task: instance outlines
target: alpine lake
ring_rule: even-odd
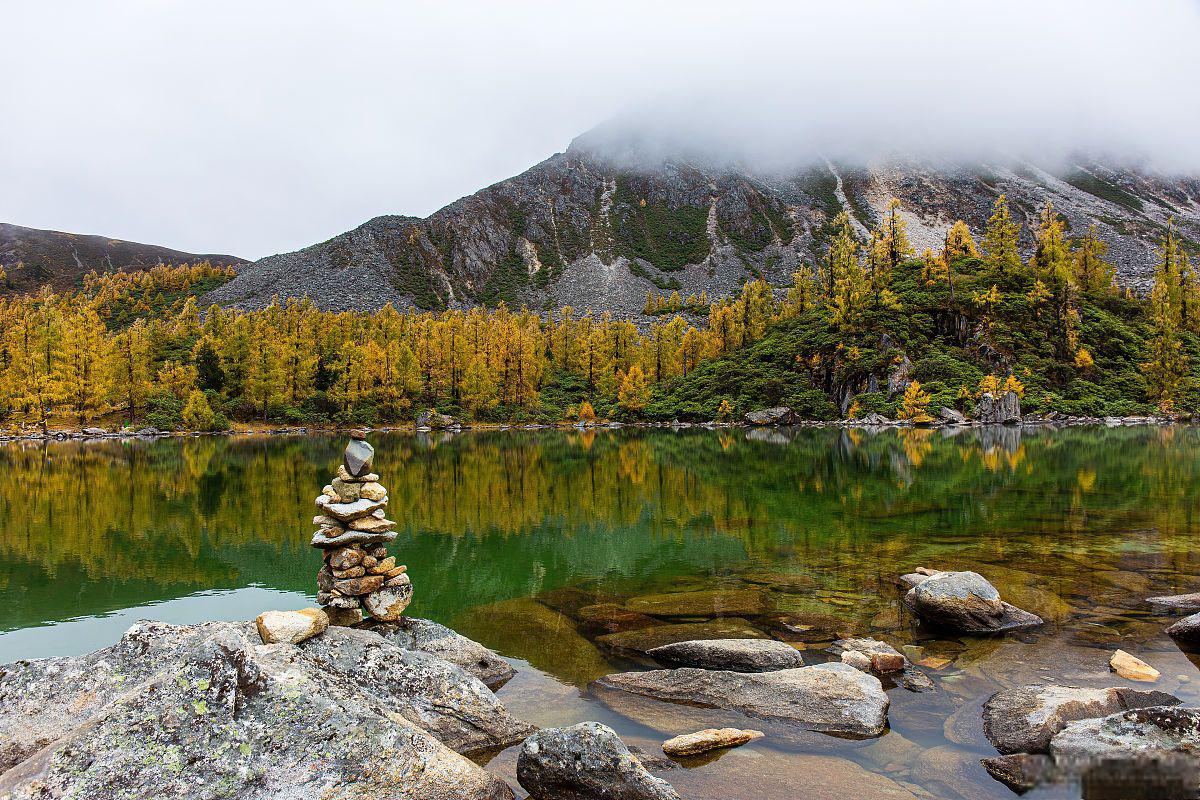
[[[766,730],[766,738],[659,772],[686,798],[800,800],[835,798],[1008,798],[1016,795],[989,777],[978,760],[997,754],[982,736],[980,706],[1000,688],[1039,682],[1160,689],[1200,703],[1200,658],[1183,652],[1162,630],[1181,615],[1151,608],[1145,597],[1200,591],[1200,429],[1180,426],[1092,427],[847,430],[838,428],[471,431],[458,435],[374,434],[375,468],[390,491],[389,517],[400,524],[390,551],[409,568],[416,596],[407,613],[444,623],[508,657],[519,672],[496,694],[513,714],[541,727],[599,720],[651,755],[670,735],[729,724]],[[181,623],[252,618],[264,610],[312,606],[320,554],[309,546],[313,500],[340,459],[346,439],[332,436],[239,436],[5,444],[0,447],[0,662],[81,653],[112,644],[138,618]],[[760,720],[666,703],[613,704],[588,689],[601,674],[652,666],[638,649],[664,642],[662,626],[698,624],[735,636],[758,635],[794,642],[809,664],[837,658],[825,650],[840,635],[874,636],[923,661],[933,692],[890,688],[889,730],[874,740],[778,735]],[[950,637],[921,627],[904,606],[897,578],[919,566],[979,571],[1006,600],[1045,618],[1045,626],[1004,635]],[[1110,672],[1107,661],[1121,647],[1162,671],[1158,682],[1135,684]],[[516,747],[486,761],[515,788]],[[1031,791],[1026,797],[1080,797],[1078,787],[1060,786]]]

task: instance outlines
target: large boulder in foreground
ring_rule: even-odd
[[[633,755],[611,728],[595,722],[585,722],[570,727],[545,729],[526,739],[518,756],[517,767],[518,782],[530,793],[531,800],[594,800],[599,797],[608,800],[679,800],[679,796],[667,782],[650,774]]]
[[[984,734],[996,749],[1005,754],[1047,752],[1052,738],[1071,722],[1102,717],[1126,710],[1179,704],[1179,699],[1162,691],[1143,691],[1119,687],[1098,689],[1056,685],[1033,685],[1002,690],[991,697],[983,707]]]
[[[844,664],[831,663],[800,668],[761,673],[746,673],[688,668],[621,673],[606,676],[595,682],[594,686],[670,702],[719,708],[820,732],[852,736],[871,737],[882,733],[886,725],[889,700],[877,678]]]
[[[186,797],[192,800],[238,797],[244,800],[345,800],[367,796],[428,800],[509,800],[513,793],[504,783],[438,739],[445,732],[457,744],[520,740],[531,728],[507,715],[485,687],[460,669],[431,655],[403,650],[370,633],[335,627],[301,644],[262,644],[254,623],[209,623],[187,627],[140,621],[113,646],[84,656],[13,663],[0,670],[0,775],[0,796],[24,799],[55,797]],[[412,721],[421,717],[434,721],[437,734]]]
[[[992,633],[1041,625],[1044,621],[1039,617],[1002,601],[996,588],[978,573],[967,571],[946,571],[927,576],[905,594],[905,602],[922,620],[931,625],[960,633]]]
[[[457,666],[481,681],[490,689],[495,690],[506,683],[515,673],[513,667],[493,651],[474,641],[438,623],[418,618],[405,618],[396,622],[373,625],[370,630],[401,648],[426,652]]]
[[[801,653],[794,647],[786,643],[773,640],[753,639],[695,640],[674,643],[650,649],[647,654],[662,664],[739,672],[764,672],[803,667],[804,663]]]

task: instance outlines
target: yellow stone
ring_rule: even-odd
[[[1130,680],[1149,682],[1156,681],[1160,676],[1160,672],[1140,659],[1122,650],[1118,649],[1112,656],[1110,660],[1110,667],[1120,676]]]

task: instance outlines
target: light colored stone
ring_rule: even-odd
[[[396,527],[396,523],[390,520],[377,518],[373,516],[353,520],[349,524],[350,530],[371,533],[381,533],[391,531]]]
[[[342,570],[332,570],[333,577],[337,580],[343,580],[353,578],[360,577],[366,574],[366,569],[361,565]]]
[[[381,584],[379,588],[365,595],[363,599],[363,606],[372,617],[381,621],[392,622],[399,620],[404,611],[411,602],[413,595],[413,588],[408,578],[405,574],[402,581],[398,578],[389,581],[387,586],[382,586],[382,576],[378,576],[381,580]]]
[[[255,620],[260,637],[265,644],[283,643],[296,644],[324,632],[331,624],[326,612],[318,608],[308,608],[296,611],[269,611],[261,613]]]
[[[841,663],[851,666],[864,672],[869,672],[872,668],[872,660],[866,653],[854,650],[846,650],[841,653],[840,658]]]
[[[387,495],[386,489],[380,484],[376,482],[361,484],[360,492],[360,496],[367,499],[378,501],[384,499]]]
[[[1123,650],[1117,649],[1110,659],[1110,668],[1122,677],[1131,680],[1147,682],[1155,682],[1160,676],[1160,672],[1140,659]]]
[[[764,736],[761,731],[729,728],[707,729],[674,737],[663,743],[662,748],[667,755],[680,757],[693,756],[719,749],[736,747]]]
[[[396,533],[388,531],[377,533],[362,531],[341,531],[337,529],[329,529],[336,535],[330,536],[323,531],[319,531],[314,534],[310,543],[312,547],[325,549],[342,547],[353,544],[371,544],[389,542],[396,538]]]
[[[1071,722],[1052,738],[1049,750],[1052,757],[1062,760],[1128,757],[1143,754],[1163,758],[1172,754],[1186,754],[1194,770],[1195,759],[1200,753],[1200,709],[1179,707],[1151,707],[1121,712],[1102,718]]]

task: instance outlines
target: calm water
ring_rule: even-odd
[[[391,492],[390,516],[401,524],[393,549],[409,567],[417,592],[409,612],[449,624],[516,661],[521,672],[499,694],[513,712],[543,726],[599,718],[648,751],[695,722],[673,708],[609,707],[585,691],[591,678],[640,663],[629,632],[650,623],[623,606],[640,595],[715,590],[745,606],[729,624],[796,642],[814,663],[837,632],[870,634],[949,663],[930,671],[938,690],[923,695],[892,688],[891,730],[878,740],[792,742],[779,735],[665,775],[688,797],[742,797],[749,781],[760,798],[891,797],[1011,797],[978,766],[978,758],[994,754],[979,732],[979,706],[996,688],[1039,680],[1101,686],[1127,684],[1105,668],[1111,651],[1121,646],[1163,671],[1157,687],[1200,702],[1197,668],[1161,631],[1173,618],[1150,611],[1145,596],[1200,590],[1200,557],[1195,547],[1200,507],[1200,429],[1090,428],[1061,431],[963,430],[952,434],[934,431],[705,431],[495,432],[432,439],[399,434],[375,436],[376,469]],[[110,644],[137,618],[177,621],[250,618],[265,608],[310,604],[320,555],[307,546],[313,499],[338,461],[344,440],[332,438],[193,438],[160,441],[10,445],[0,449],[0,661],[83,652]],[[901,607],[895,577],[919,565],[975,569],[993,581],[1008,601],[1043,615],[1050,623],[1037,631],[996,638],[941,639],[914,626]],[[514,753],[510,750],[488,764],[513,782]],[[679,611],[673,622],[703,622],[710,614]],[[1029,796],[1075,797],[1066,787]]]

